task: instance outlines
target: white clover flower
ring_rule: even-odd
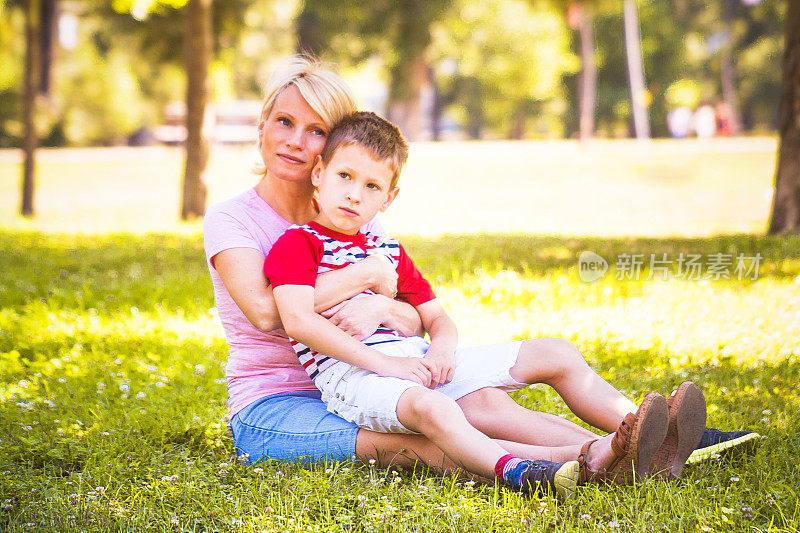
[[[264,472],[263,468],[259,467],[257,467],[253,469],[253,472],[260,475],[261,474],[265,473]]]
[[[369,463],[370,465],[374,465],[376,464],[376,460],[374,458],[370,458],[372,459],[369,459]]]
[[[136,397],[138,399],[143,399],[146,397],[146,393],[142,391],[138,393],[137,392]]]
[[[768,409],[764,409],[762,412],[762,414],[768,416],[772,414],[772,411]]]
[[[23,430],[28,431],[32,430],[32,426],[30,425],[24,425],[23,428]]]
[[[122,364],[122,360],[120,358],[116,358],[118,359],[115,359],[114,363],[119,366],[120,365]]]
[[[58,378],[58,382],[61,383],[66,383],[67,379],[63,377],[59,377],[61,378]]]
[[[130,386],[129,383],[125,382],[124,382],[119,385],[119,389],[123,392],[127,392],[130,390]]]
[[[737,476],[734,476],[730,477],[730,479],[731,482],[736,482],[740,481],[740,478]]]
[[[199,376],[204,374],[205,373],[205,369],[204,365],[200,364],[196,364],[194,367],[194,374]]]
[[[110,432],[108,431],[104,431],[100,434],[103,436],[109,436],[110,434]]]

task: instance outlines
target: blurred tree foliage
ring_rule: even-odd
[[[432,53],[438,66],[436,79],[441,98],[460,124],[464,124],[470,137],[477,138],[487,135],[515,138],[526,136],[561,136],[565,133],[560,118],[567,106],[563,81],[564,75],[576,72],[579,66],[576,56],[570,49],[570,33],[561,15],[549,4],[542,2],[533,4],[515,0],[485,0],[481,2],[458,0],[435,27]]]
[[[383,111],[397,120],[414,110],[432,117],[428,126],[457,128],[469,137],[544,137],[576,135],[578,110],[575,77],[579,67],[577,33],[566,24],[565,0],[466,0],[342,2],[327,0],[226,0],[214,9],[215,59],[211,68],[215,100],[259,98],[263,81],[277,60],[301,47],[338,63],[349,72],[376,68],[387,87]],[[157,9],[131,10],[131,0],[91,2],[59,1],[61,13],[70,13],[79,21],[75,48],[57,46],[53,73],[55,84],[49,100],[39,109],[43,145],[111,144],[124,142],[139,129],[161,123],[166,102],[183,99],[185,82],[181,60],[184,0],[159,0]],[[736,1],[731,20],[723,18],[723,2],[708,3],[697,0],[638,0],[645,76],[650,99],[649,114],[654,136],[667,135],[665,116],[673,105],[716,100],[721,94],[721,59],[724,49],[731,54],[739,113],[745,130],[773,131],[776,125],[786,5],[778,0]],[[593,2],[595,47],[598,75],[596,131],[600,136],[625,136],[631,131],[620,2]],[[20,115],[24,22],[19,1],[0,0],[0,146],[19,146],[22,130]]]

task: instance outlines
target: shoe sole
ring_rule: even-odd
[[[642,403],[641,409],[646,410],[634,429],[630,445],[636,449],[636,457],[634,458],[633,471],[635,475],[634,479],[629,481],[642,481],[649,472],[653,457],[661,446],[668,430],[668,406],[666,400],[662,395],[655,393],[650,393]]]
[[[554,476],[554,486],[556,494],[566,499],[571,498],[579,481],[579,465],[578,461],[568,461],[563,464],[556,472]]]
[[[682,397],[677,397],[670,412],[670,425],[675,424],[675,431],[677,435],[677,444],[671,467],[671,478],[679,481],[685,463],[699,443],[706,425],[706,405],[703,393],[697,385],[691,382],[687,382],[678,387]]]
[[[714,454],[730,454],[735,452],[744,453],[755,451],[760,445],[762,436],[757,433],[749,433],[738,438],[723,442],[704,448],[694,450],[687,459],[686,464],[691,465],[697,464],[709,460]]]

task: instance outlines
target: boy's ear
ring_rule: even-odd
[[[391,204],[397,196],[400,188],[396,187],[391,190],[387,196],[387,198],[382,205],[380,209],[381,212],[385,211]]]
[[[314,166],[312,170],[311,177],[311,181],[313,186],[318,187],[320,182],[320,173],[324,165],[321,156],[317,154]]]

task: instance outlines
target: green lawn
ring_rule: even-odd
[[[707,142],[659,140],[644,144],[633,141],[598,141],[582,147],[577,141],[414,143],[400,182],[401,192],[392,208],[382,218],[395,234],[437,236],[448,233],[513,232],[554,235],[617,236],[701,236],[742,233],[764,233],[769,213],[777,143],[774,138],[716,139]],[[180,148],[137,148],[40,150],[36,200],[37,220],[33,223],[19,220],[19,151],[0,151],[0,226],[49,231],[115,231],[136,232],[193,231],[197,226],[177,225],[182,157]],[[207,178],[210,203],[226,199],[256,182],[249,170],[255,153],[251,147],[213,147]]]
[[[4,193],[0,234],[0,531],[516,531],[797,531],[800,527],[798,467],[800,412],[800,237],[723,236],[694,238],[677,211],[673,220],[649,221],[646,212],[629,213],[616,229],[652,223],[653,234],[685,236],[652,238],[535,235],[526,225],[520,234],[469,235],[484,215],[446,206],[465,229],[454,232],[449,221],[422,214],[390,224],[406,230],[405,244],[457,321],[464,344],[549,335],[572,339],[601,374],[638,401],[651,389],[667,393],[684,378],[696,381],[706,392],[710,425],[757,430],[768,437],[755,456],[728,462],[715,462],[689,469],[681,486],[652,480],[633,488],[584,487],[573,501],[526,499],[498,487],[476,485],[423,471],[409,472],[345,463],[320,464],[307,468],[270,462],[256,468],[238,464],[225,429],[224,338],[216,316],[197,223],[180,226],[143,204],[177,202],[176,182],[162,177],[180,166],[178,153],[150,150],[166,158],[125,159],[127,153],[86,164],[61,162],[81,184],[93,183],[93,194],[55,179],[40,191],[42,200],[60,198],[64,210],[32,222],[17,220]],[[757,279],[739,279],[731,265],[728,279],[678,280],[676,263],[681,253],[701,255],[705,275],[713,255],[761,257]],[[642,270],[638,279],[621,279],[624,254],[665,255],[672,265],[666,280]],[[502,214],[489,191],[504,178],[488,175],[483,185],[478,177],[453,192],[460,201],[487,202],[487,215]],[[552,389],[535,386],[513,395],[523,405],[572,417]],[[588,249],[608,260],[609,272],[594,284],[579,281],[577,256]],[[731,209],[715,196],[719,216],[695,233],[713,233],[717,223],[728,233],[742,232]],[[701,184],[675,183],[690,204],[724,180],[706,170]],[[635,163],[615,162],[625,173],[611,188],[635,184]],[[738,178],[744,191],[768,186],[769,176]],[[646,171],[637,190],[645,203],[654,190]],[[243,187],[240,176],[235,187],[213,181],[211,197]],[[765,213],[752,210],[750,224],[763,224]],[[736,187],[717,191],[726,199],[742,193]],[[567,229],[592,229],[589,217]],[[405,194],[427,182],[407,180]],[[109,173],[106,182],[96,176],[97,168]],[[154,223],[160,233],[140,234]],[[120,188],[118,196],[110,197],[111,182]],[[84,233],[55,233],[54,229],[80,230]],[[524,205],[516,193],[508,201]],[[514,144],[492,151],[521,149]],[[496,229],[485,219],[483,230]]]

